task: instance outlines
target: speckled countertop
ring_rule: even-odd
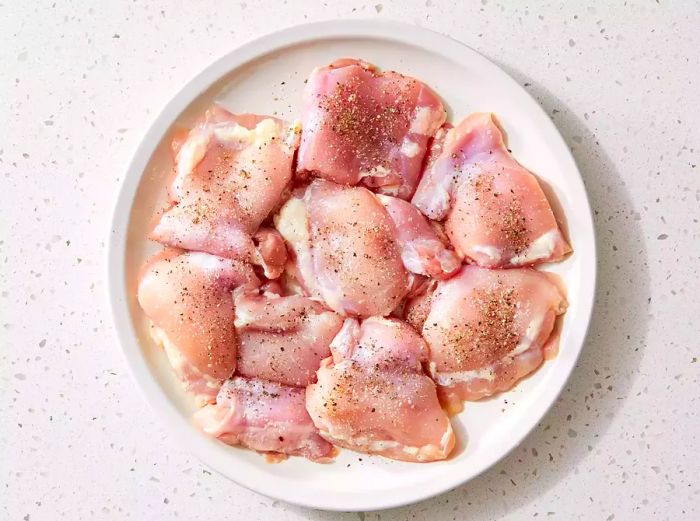
[[[19,2],[0,3],[0,209],[0,520],[112,519],[419,520],[558,519],[562,520],[700,519],[700,408],[698,376],[700,372],[700,223],[700,9],[694,1],[527,2],[457,1],[306,2]],[[457,490],[414,506],[379,513],[339,514],[309,511],[256,495],[205,469],[165,432],[128,375],[108,314],[104,276],[105,238],[123,169],[142,133],[165,102],[204,65],[255,35],[291,24],[338,17],[375,17],[402,20],[444,32],[484,53],[525,85],[551,116],[572,149],[584,177],[594,210],[600,251],[598,296],[590,336],[577,368],[556,406],[521,446],[489,472]]]

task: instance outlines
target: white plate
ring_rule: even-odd
[[[133,375],[171,433],[212,468],[249,489],[296,504],[323,509],[353,511],[387,508],[415,502],[441,493],[466,482],[490,467],[520,443],[553,404],[573,369],[584,342],[593,303],[595,283],[595,241],[589,205],[581,177],[567,147],[551,121],[533,99],[503,71],[475,51],[443,35],[413,26],[373,21],[333,21],[290,28],[250,42],[208,66],[171,100],[145,135],[127,171],[115,211],[109,244],[109,278],[115,325]],[[547,268],[562,275],[568,289],[570,307],[565,316],[559,355],[509,393],[476,403],[467,403],[464,412],[452,421],[461,441],[456,455],[447,461],[427,464],[402,463],[344,450],[333,464],[319,465],[296,457],[280,464],[269,464],[253,451],[229,447],[199,433],[188,420],[192,407],[168,367],[163,354],[149,340],[145,320],[135,300],[136,274],[144,259],[156,248],[145,239],[152,212],[161,205],[169,157],[170,130],[174,123],[188,123],[216,98],[234,112],[278,113],[281,117],[298,117],[302,84],[313,67],[345,56],[362,58],[385,69],[393,69],[417,77],[432,86],[443,97],[453,122],[474,111],[494,111],[508,134],[509,145],[518,160],[538,175],[564,216],[575,253],[564,262]]]

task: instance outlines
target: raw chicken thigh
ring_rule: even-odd
[[[215,105],[200,123],[191,130],[183,141],[176,140],[173,146],[176,153],[174,178],[169,188],[169,194],[172,206],[162,214],[149,238],[170,246],[206,252],[226,257],[256,262],[262,265],[280,263],[278,259],[268,260],[265,249],[257,249],[253,237],[261,224],[280,202],[291,181],[293,156],[298,142],[299,129],[272,117],[249,115],[234,115]]]
[[[406,269],[416,274],[442,279],[446,278],[455,273],[461,265],[461,261],[454,251],[449,248],[449,244],[442,231],[437,224],[428,221],[415,206],[408,202],[395,197],[380,195],[376,196],[387,210],[395,225],[396,236],[401,249],[401,256]]]
[[[329,308],[341,314],[365,317],[375,315],[386,316],[395,308],[408,291],[408,276],[402,262],[400,249],[395,237],[395,229],[391,218],[374,194],[362,187],[347,187],[316,178],[308,187],[296,191],[275,217],[276,228],[289,244],[293,258],[290,266],[295,278],[310,296],[324,301]]]
[[[448,415],[460,411],[465,400],[478,400],[510,389],[557,351],[557,316],[566,312],[567,301],[556,276],[527,266],[559,260],[571,251],[537,178],[513,158],[493,114],[473,113],[453,128],[439,97],[421,81],[354,59],[341,59],[312,71],[303,94],[302,124],[290,124],[270,116],[231,113],[215,105],[190,129],[176,133],[172,143],[174,166],[167,192],[169,206],[159,215],[149,237],[167,248],[147,261],[139,277],[137,298],[150,323],[153,340],[162,346],[175,373],[200,407],[192,419],[201,430],[227,444],[250,448],[278,460],[292,454],[322,463],[333,459],[339,447],[409,462],[441,461],[449,458],[457,441]]]
[[[382,193],[409,199],[417,186],[428,141],[445,120],[445,111],[439,98],[429,87],[417,80],[392,71],[379,73],[372,64],[352,59],[341,59],[327,66],[314,69],[305,88],[303,112],[303,129],[297,168],[299,172],[312,174],[340,184],[354,185],[362,183]]]
[[[556,316],[563,313],[567,306],[565,298],[551,275],[528,268],[504,270],[488,270],[473,265],[464,267],[454,278],[438,283],[436,291],[412,309],[415,325],[422,323],[422,334],[430,349],[430,372],[439,387],[441,398],[452,410],[458,409],[461,399],[476,400],[513,387],[517,381],[540,366],[548,348],[556,343],[553,333]],[[420,306],[429,307],[429,312],[421,315]]]
[[[536,178],[512,157],[505,145],[502,134],[491,113],[473,114],[462,121],[457,127],[440,131],[430,154],[426,171],[411,202],[432,220],[445,220],[445,231],[458,252],[485,267],[512,267],[561,259],[570,249],[558,226],[549,204]]]
[[[283,296],[269,292],[264,293],[240,291],[235,294],[236,329],[240,340],[237,364],[237,374],[250,377],[258,377],[288,385],[305,386],[315,381],[321,360],[331,355],[329,345],[342,326],[343,319],[334,312],[324,309],[320,303],[299,295]]]
[[[250,265],[234,260],[218,257],[204,253],[184,253],[171,249],[162,252],[149,259],[141,271],[138,287],[138,300],[147,317],[153,322],[152,332],[155,341],[162,345],[176,374],[200,402],[213,400],[223,380],[231,376],[236,367],[237,336],[234,327],[234,310],[232,291],[237,287],[253,287],[260,284]]]
[[[400,320],[372,317],[363,321],[361,326],[356,319],[348,319],[331,346],[333,357],[323,361],[318,373],[318,383],[307,387],[307,408],[322,437],[336,445],[355,450],[407,461],[433,461],[447,458],[454,446],[455,438],[449,419],[439,404],[434,382],[423,372],[422,365],[428,358],[427,348],[423,339],[409,326]]]
[[[333,457],[335,453],[332,445],[320,437],[305,407],[305,390],[255,378],[246,379],[238,376],[224,382],[216,398],[216,404],[209,404],[195,413],[194,420],[204,432],[215,437],[230,445],[241,445],[257,451],[303,456],[314,461],[325,461]]]

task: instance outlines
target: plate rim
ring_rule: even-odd
[[[241,486],[263,495],[306,507],[334,511],[358,511],[387,509],[414,503],[436,496],[470,481],[495,465],[513,451],[535,428],[556,402],[572,373],[585,344],[592,315],[597,284],[597,254],[595,230],[589,198],[580,172],[568,146],[552,121],[536,100],[504,70],[477,51],[450,36],[422,27],[396,21],[354,19],[350,20],[332,20],[295,25],[251,39],[210,63],[184,85],[159,112],[139,141],[121,182],[110,226],[106,251],[106,276],[108,283],[108,297],[114,328],[131,376],[152,408],[168,430],[168,434],[206,465]],[[432,482],[407,485],[403,493],[387,494],[351,495],[328,491],[317,493],[271,487],[269,475],[264,479],[251,479],[247,476],[233,476],[220,461],[214,461],[200,435],[191,428],[183,428],[183,416],[153,377],[141,350],[130,314],[126,272],[127,235],[134,198],[151,156],[167,131],[180,114],[200,95],[219,79],[258,57],[283,48],[333,37],[376,38],[419,47],[453,57],[466,52],[491,74],[498,75],[533,106],[539,125],[564,155],[560,158],[579,174],[573,181],[586,198],[578,203],[585,205],[588,217],[583,224],[588,230],[590,251],[581,258],[581,276],[593,283],[581,286],[581,316],[577,318],[578,336],[567,349],[577,349],[566,367],[560,368],[560,377],[550,385],[558,387],[530,415],[529,426],[519,432],[508,448],[478,467],[461,472],[447,472],[447,477]]]

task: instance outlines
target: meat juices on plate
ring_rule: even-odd
[[[194,414],[194,422],[206,433],[230,445],[240,445],[261,452],[302,456],[314,461],[327,461],[335,455],[334,447],[319,435],[305,407],[305,389],[288,386],[255,378],[245,378],[237,376],[224,383],[216,398],[216,404],[209,404]]]
[[[405,461],[432,461],[445,459],[454,448],[455,438],[449,419],[440,406],[434,382],[423,372],[422,363],[428,360],[428,351],[424,340],[406,323],[396,319],[372,317],[359,323],[357,319],[347,319],[331,345],[333,356],[323,361],[318,373],[318,382],[307,387],[307,408],[322,437],[338,446]]]
[[[304,386],[314,382],[321,360],[330,355],[330,344],[342,325],[343,319],[334,312],[326,310],[320,303],[299,295],[283,296],[270,292],[259,294],[257,290],[247,291],[234,291],[235,314],[235,324],[239,339],[237,374],[249,377],[257,377],[287,385]]]
[[[292,161],[299,137],[299,128],[272,117],[252,115],[234,115],[215,105],[196,126],[181,140],[176,139],[173,144],[175,155],[174,177],[168,191],[171,206],[160,217],[150,235],[151,239],[170,246],[211,253],[225,257],[255,262],[264,266],[269,277],[280,274],[284,259],[278,258],[282,251],[277,248],[270,248],[274,230],[267,229],[263,235],[254,237],[261,224],[279,204],[292,179]],[[262,240],[265,247],[255,249]]]
[[[433,294],[421,297],[417,304],[408,306],[413,325],[420,328],[430,351],[430,373],[438,385],[441,398],[450,410],[460,410],[461,400],[476,400],[513,387],[519,380],[539,367],[543,361],[548,349],[554,349],[558,339],[553,334],[556,316],[566,312],[567,302],[552,275],[528,268],[501,270],[491,270],[472,265],[466,266],[453,278],[438,283]]]
[[[502,133],[490,113],[477,113],[465,118],[457,127],[441,129],[434,143],[435,151],[430,153],[426,170],[414,195],[412,201],[428,218],[440,221],[445,220],[445,230],[456,250],[481,266],[493,268],[512,267],[559,260],[571,250],[559,228],[549,203],[536,178],[513,158],[505,145]]]
[[[340,184],[355,185],[362,183],[381,193],[409,199],[417,186],[428,141],[445,120],[445,110],[438,96],[422,82],[392,71],[380,72],[372,64],[354,59],[340,59],[327,66],[314,69],[304,90],[302,121],[303,129],[297,169],[301,174],[311,174]]]
[[[341,314],[358,316],[387,315],[397,306],[408,291],[408,275],[403,265],[393,223],[385,209],[373,193],[362,187],[347,187],[317,178],[307,187],[296,191],[275,217],[275,225],[290,247],[292,258],[289,267],[308,295],[321,300],[331,309]]]
[[[157,344],[162,345],[175,373],[200,403],[213,400],[223,380],[231,376],[236,367],[237,336],[234,327],[234,308],[231,292],[237,287],[254,287],[260,284],[250,265],[242,262],[197,252],[184,253],[173,249],[166,249],[148,260],[141,270],[137,293],[139,304],[152,323],[152,335]]]

